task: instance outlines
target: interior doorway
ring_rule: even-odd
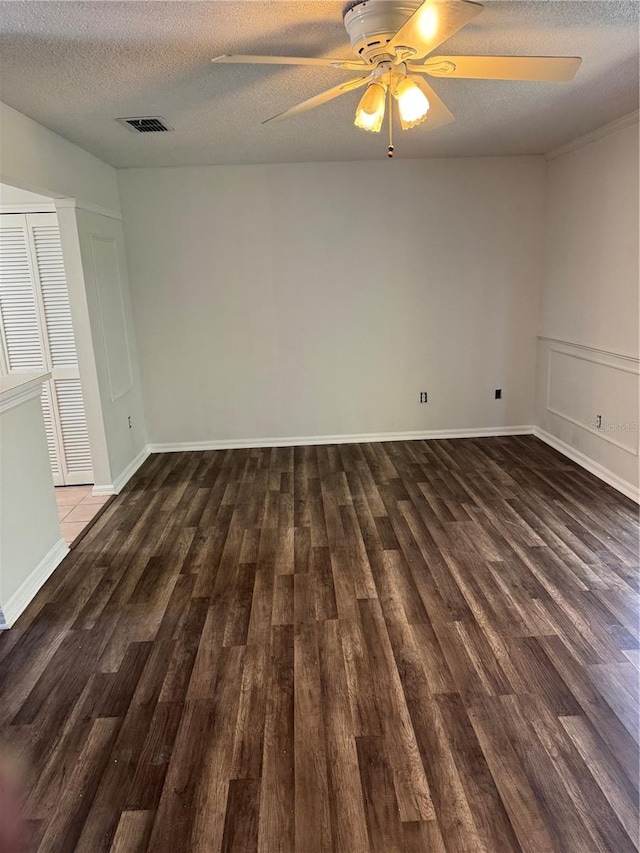
[[[22,373],[50,373],[52,377],[44,383],[41,401],[48,449],[62,536],[68,544],[72,544],[100,511],[108,498],[92,496],[94,475],[73,324],[57,214],[51,199],[0,184],[0,372],[7,374]]]
[[[0,213],[0,331],[3,366],[5,373],[47,371],[52,377],[44,384],[42,404],[50,461],[55,486],[93,484],[92,463],[74,334],[56,212]]]

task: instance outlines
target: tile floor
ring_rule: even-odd
[[[55,492],[62,535],[66,543],[70,545],[94,517],[105,503],[109,500],[109,496],[97,497],[92,495],[92,485],[79,486],[56,487]]]

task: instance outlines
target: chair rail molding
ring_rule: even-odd
[[[546,342],[554,344],[558,344],[574,348],[586,350],[608,356],[631,361],[640,365],[640,356],[613,350],[609,350],[594,346],[569,340],[546,336],[538,335],[537,340],[541,342]]]

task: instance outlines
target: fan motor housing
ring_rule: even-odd
[[[421,4],[422,0],[399,0],[395,3],[388,0],[364,0],[348,8],[344,15],[344,24],[350,39],[351,47],[360,58],[373,65],[381,58],[387,55],[386,46],[396,33]]]

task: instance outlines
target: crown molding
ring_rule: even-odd
[[[122,216],[121,212],[105,208],[101,206],[86,202],[73,198],[62,198],[54,200],[56,210],[61,209],[73,208],[80,209],[99,215],[118,220],[122,220]]]
[[[559,158],[575,150],[616,132],[628,126],[638,123],[640,116],[640,111],[637,110],[619,118],[575,139],[555,148],[544,154],[545,160],[550,161]]]

